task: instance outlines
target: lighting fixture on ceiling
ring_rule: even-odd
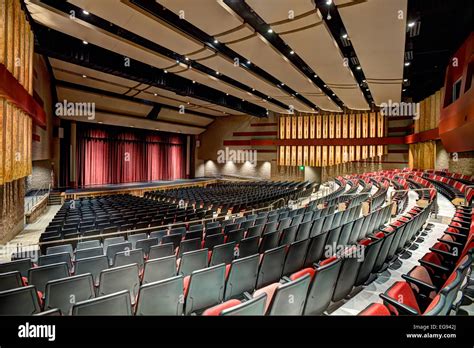
[[[187,57],[184,58],[186,59],[184,60],[189,61],[189,58]]]
[[[408,79],[404,79],[403,82],[408,82]]]
[[[87,78],[87,76],[83,74],[82,76],[83,78]]]
[[[361,70],[361,66],[357,66],[356,68],[357,70]]]
[[[346,33],[342,35],[343,40],[344,39],[347,39],[348,35]]]
[[[410,22],[408,23],[408,27],[413,28],[411,27],[415,26],[415,21]]]
[[[294,53],[293,49],[291,52],[290,50],[290,54],[293,55]]]
[[[219,75],[220,74],[217,70],[216,73],[216,75]]]
[[[332,4],[332,0],[327,0],[326,3],[327,5],[331,5]]]
[[[219,42],[216,38],[214,41],[214,44],[218,44]]]
[[[154,96],[157,96],[157,93],[154,93]]]
[[[193,79],[192,83],[195,84],[195,81]]]
[[[249,65],[252,63],[250,62],[252,61],[248,60],[247,63]]]
[[[85,10],[82,11],[84,15],[89,15],[89,12]]]
[[[84,40],[82,42],[84,45],[88,45],[88,42],[85,40]]]
[[[404,65],[406,66],[410,66],[411,63],[409,62],[405,62]]]
[[[269,33],[273,33],[273,30],[271,28],[266,31]]]
[[[165,75],[167,73],[169,72],[166,70],[164,70]]]

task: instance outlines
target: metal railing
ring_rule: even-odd
[[[49,183],[43,183],[40,187],[40,188],[35,189],[32,194],[25,197],[25,204],[24,208],[25,210],[25,214],[27,214],[31,212],[35,207],[38,203],[44,199],[48,199],[49,196],[51,191],[51,184]]]

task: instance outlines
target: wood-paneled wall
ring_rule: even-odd
[[[372,112],[368,113],[334,114],[315,115],[313,114],[279,115],[279,128],[278,135],[280,140],[307,139],[334,139],[379,138],[386,136],[386,126],[384,117],[380,113]],[[278,158],[277,163],[281,166],[308,166],[323,167],[372,158],[379,157],[387,153],[387,147],[382,145],[354,146],[343,145],[339,146],[305,146],[281,145],[278,149]]]
[[[32,31],[20,4],[20,0],[0,0],[0,64],[4,65],[26,91],[31,95],[33,91],[33,60],[34,40]],[[31,145],[32,141],[32,118],[15,105],[0,96],[0,185],[25,177],[31,173],[32,157]]]

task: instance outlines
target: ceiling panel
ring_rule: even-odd
[[[394,102],[400,102],[403,77],[406,28],[406,15],[401,20],[397,14],[401,11],[405,14],[407,13],[407,0],[369,0],[364,2],[343,0],[334,0],[340,14],[364,72],[371,92],[377,106],[390,100]]]
[[[345,62],[340,50],[324,22],[316,12],[314,4],[311,0],[277,0],[272,2],[255,0],[248,0],[247,3],[268,23],[283,23],[272,27],[275,32],[306,62],[350,109],[370,109],[349,67]],[[291,13],[293,19],[288,18]]]

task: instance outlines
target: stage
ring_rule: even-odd
[[[200,186],[206,186],[209,184],[217,182],[217,178],[197,178],[193,179],[183,179],[168,181],[139,182],[119,184],[97,185],[73,189],[66,189],[61,195],[66,199],[76,199],[82,197],[97,196],[115,194],[123,194],[127,193],[135,195],[142,196],[147,191],[162,189],[168,189],[191,186],[197,185]]]

